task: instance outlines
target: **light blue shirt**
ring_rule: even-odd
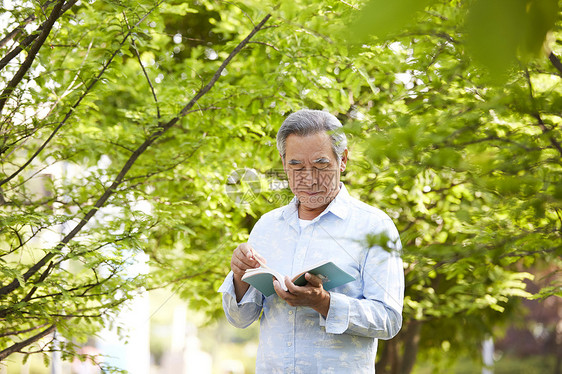
[[[299,224],[296,198],[287,205],[267,213],[256,223],[250,235],[249,244],[266,259],[269,267],[289,276],[308,266],[316,264],[324,260],[331,260],[357,279],[343,286],[330,290],[330,306],[326,319],[309,307],[291,307],[275,294],[266,298],[251,286],[240,302],[236,302],[232,271],[218,290],[223,293],[223,307],[227,318],[232,325],[241,328],[247,327],[260,317],[260,338],[256,364],[256,373],[373,373],[378,339],[391,339],[401,329],[404,286],[403,266],[399,253],[401,246],[398,233],[392,221],[385,213],[350,196],[343,183],[337,196],[324,211],[302,230]],[[369,248],[364,237],[369,234],[387,234],[390,251],[377,246]]]

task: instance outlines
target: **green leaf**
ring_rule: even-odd
[[[189,3],[171,4],[167,3],[163,3],[160,8],[161,13],[166,14],[172,14],[177,15],[184,16],[189,13],[198,13],[198,10],[190,7]]]
[[[369,36],[376,36],[383,39],[391,35],[402,31],[404,27],[411,25],[413,20],[415,21],[418,12],[424,9],[430,2],[429,0],[397,0],[393,1],[375,0],[369,0],[367,4],[361,9],[359,14],[356,19],[352,22],[349,29],[351,34],[350,41],[355,42],[359,41],[362,42],[367,41]]]
[[[520,58],[526,59],[538,56],[548,33],[554,26],[559,14],[558,0],[476,0],[470,8],[466,23],[467,37],[466,35],[467,45],[474,59],[489,69],[491,80],[498,83],[505,82],[511,69],[515,68]]]

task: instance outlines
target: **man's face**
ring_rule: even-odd
[[[341,172],[345,170],[347,159],[347,149],[339,163],[332,149],[331,140],[328,134],[323,131],[312,135],[306,136],[289,135],[286,140],[286,153],[283,162],[284,169],[288,177],[291,190],[297,197],[303,209],[321,212],[335,197],[339,191],[339,183]]]

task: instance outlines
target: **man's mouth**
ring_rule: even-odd
[[[314,196],[321,193],[320,192],[320,191],[313,192],[311,191],[305,191],[303,192],[309,196]]]

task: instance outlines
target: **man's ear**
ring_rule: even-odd
[[[285,164],[285,159],[281,154],[280,152],[279,155],[281,159],[284,171],[285,171],[285,173],[287,172]]]
[[[348,149],[346,148],[343,153],[341,158],[340,165],[340,172],[341,172],[345,171],[347,162],[348,160]]]

